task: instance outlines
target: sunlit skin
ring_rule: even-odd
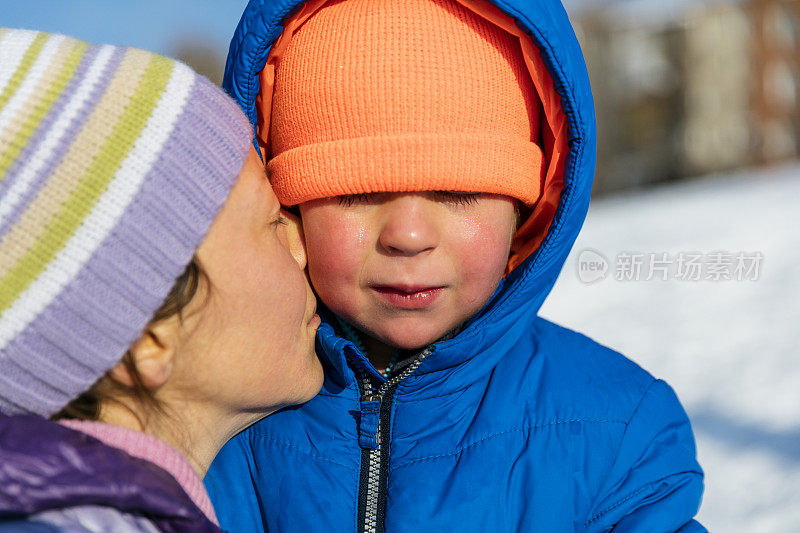
[[[297,219],[282,211],[255,150],[251,152],[234,187],[195,255],[210,283],[201,282],[199,290],[180,317],[174,316],[151,325],[131,350],[141,377],[163,409],[154,411],[124,399],[103,404],[101,420],[153,434],[182,451],[202,477],[221,446],[240,430],[282,407],[310,400],[320,389],[323,378],[322,366],[315,353],[316,328],[319,324],[315,299],[305,272],[306,256]],[[112,369],[111,377],[126,384],[131,381],[123,364]]]
[[[304,203],[300,207],[307,247],[309,276],[319,297],[331,310],[366,334],[365,342],[369,355],[376,367],[383,369],[396,349],[417,349],[429,345],[470,318],[485,304],[503,277],[516,224],[515,199],[500,195],[426,191],[411,193],[380,193],[321,199]]]

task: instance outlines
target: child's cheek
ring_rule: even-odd
[[[344,296],[357,287],[362,266],[368,249],[367,242],[367,224],[357,217],[344,215],[331,208],[308,213],[303,221],[307,247],[309,271],[314,286],[320,296],[326,301],[326,296],[333,299]]]
[[[468,279],[487,284],[493,284],[499,281],[505,270],[511,243],[511,233],[504,221],[485,217],[467,221],[458,233],[463,236],[459,244],[459,260],[463,269],[463,275]]]

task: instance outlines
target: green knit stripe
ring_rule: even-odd
[[[54,63],[61,61],[61,69],[52,84],[48,84],[40,102],[36,105],[28,115],[24,123],[13,140],[0,156],[0,176],[5,174],[35,131],[40,122],[49,111],[74,75],[89,45],[86,43],[70,39],[54,58]],[[65,54],[66,58],[62,59]]]
[[[105,191],[123,162],[134,146],[165,89],[174,68],[174,62],[164,57],[153,56],[128,105],[94,161],[90,166],[77,187],[48,224],[43,234],[0,281],[0,314],[4,312],[18,297],[46,268],[48,264],[65,245]]]
[[[46,42],[51,36],[47,34],[38,34],[25,54],[23,59],[15,72],[0,95],[0,110],[2,110],[17,90],[25,78],[41,52]]]

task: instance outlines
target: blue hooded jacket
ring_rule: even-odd
[[[592,97],[582,54],[564,9],[557,0],[493,0],[493,4],[516,22],[533,42],[550,77],[567,128],[559,191],[550,213],[551,221],[538,246],[505,277],[490,300],[454,338],[427,346],[420,359],[387,382],[352,343],[336,335],[328,316],[319,328],[317,350],[327,374],[321,393],[307,404],[280,411],[238,435],[223,448],[205,481],[223,528],[235,532],[384,531],[388,533],[530,531],[705,532],[694,519],[704,489],[689,420],[671,388],[613,350],[537,316],[539,308],[555,282],[587,214],[594,169],[596,135]],[[300,0],[250,0],[233,40],[223,83],[258,127],[259,76],[272,46],[283,30],[282,21],[304,3]]]

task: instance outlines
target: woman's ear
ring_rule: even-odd
[[[136,370],[143,386],[153,391],[158,389],[166,383],[171,375],[175,356],[177,349],[180,321],[177,315],[175,315],[148,326],[137,341],[132,346],[129,350]],[[110,370],[109,374],[112,379],[128,387],[134,387],[138,384],[124,360]]]

